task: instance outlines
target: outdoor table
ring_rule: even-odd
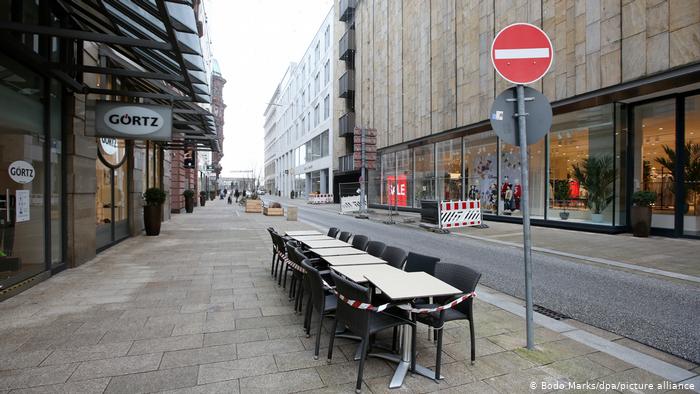
[[[303,240],[299,240],[308,247],[316,249],[321,248],[330,248],[347,247],[351,247],[351,245],[345,242],[338,240],[319,240],[315,241],[313,240],[308,241],[301,239]]]
[[[364,265],[339,265],[330,267],[336,272],[357,283],[364,283],[368,281],[365,277],[365,275],[370,275],[374,273],[381,274],[392,275],[390,274],[400,275],[404,272],[388,264],[366,264]]]
[[[318,231],[314,230],[298,230],[296,231],[287,231],[285,234],[289,236],[312,235],[322,235],[322,233]]]
[[[313,248],[309,249],[309,251],[323,258],[327,256],[332,256],[355,255],[363,255],[367,253],[358,249],[352,248],[349,244],[345,247],[335,248],[321,248],[317,249]]]
[[[291,236],[292,239],[303,242],[304,241],[310,241],[315,240],[313,241],[322,240],[334,240],[335,238],[327,236],[328,235],[299,235],[297,236]]]
[[[364,277],[393,301],[406,301],[418,298],[422,298],[460,294],[460,290],[424,272],[406,272],[402,271],[396,272],[386,270],[365,273]],[[397,363],[397,367],[388,388],[396,388],[401,387],[407,372],[410,368],[411,362],[412,345],[410,329],[405,324],[402,328],[402,351],[400,356],[389,353],[373,353],[369,355]],[[416,363],[415,372],[431,379],[435,377],[434,371]],[[411,319],[411,312],[408,312],[408,318]]]
[[[330,265],[333,266],[344,266],[367,265],[377,265],[386,264],[386,261],[366,253],[361,255],[333,256],[326,256],[322,258]]]

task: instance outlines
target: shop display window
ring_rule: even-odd
[[[511,145],[501,142],[500,147],[499,175],[500,177],[498,189],[499,197],[499,215],[522,217],[522,193],[520,147]],[[545,171],[544,148],[544,139],[536,143],[528,146],[529,164],[529,182],[530,216],[534,218],[544,218]]]
[[[396,169],[395,152],[383,154],[381,157],[381,162],[382,182],[381,186],[382,190],[380,203],[388,205],[391,203],[396,203],[393,200],[394,187],[396,174]]]
[[[437,187],[437,194],[438,199],[443,201],[458,200],[462,199],[462,145],[461,138],[438,142],[436,145],[437,157],[436,155]]]
[[[685,235],[700,236],[700,95],[697,95],[685,98],[684,109],[685,107],[685,153],[683,192],[685,204],[683,208],[683,229]]]
[[[414,165],[414,207],[421,208],[420,200],[436,200],[435,186],[435,164],[434,143],[422,146],[413,149]]]
[[[412,154],[411,150],[404,150],[396,152],[396,205],[400,207],[407,207],[412,206],[413,198],[413,171]]]
[[[614,106],[610,104],[555,116],[549,137],[548,220],[566,220],[574,222],[590,222],[598,224],[613,224],[613,206],[615,185],[618,180],[614,148]]]
[[[490,131],[485,133],[464,137],[464,170],[465,190],[466,198],[472,200],[481,200],[482,213],[496,214],[499,200],[497,157],[497,138],[494,131]]]

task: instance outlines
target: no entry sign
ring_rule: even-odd
[[[553,51],[551,42],[547,35],[539,28],[533,25],[525,23],[517,23],[508,26],[500,31],[494,39],[491,50],[491,57],[494,68],[506,80],[515,84],[530,84],[540,79],[549,69],[552,63]]]

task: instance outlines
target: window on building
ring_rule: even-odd
[[[315,47],[314,56],[315,54],[314,60],[317,65],[320,61],[320,42],[317,42]]]
[[[489,132],[465,137],[463,150],[464,158],[464,172],[463,177],[465,181],[465,198],[473,200],[480,200],[483,212],[497,214],[499,193],[497,183],[497,138],[494,131]]]
[[[454,139],[440,142],[436,144],[437,154],[437,186],[438,198],[446,201],[462,199],[462,179],[461,175],[462,171],[461,166],[462,162],[461,143],[461,138]]]
[[[306,91],[302,91],[301,95],[301,99],[302,103],[306,103]]]
[[[414,173],[414,207],[421,207],[420,200],[435,200],[435,173],[434,144],[428,144],[414,149],[414,164],[415,168]]]
[[[330,79],[330,61],[327,61],[324,66],[324,86],[329,83]]]
[[[314,82],[315,95],[318,95],[320,92],[320,73],[317,73],[315,77]]]
[[[302,132],[306,131],[306,119],[304,116],[301,121],[301,128]]]
[[[312,119],[311,116],[311,112],[308,112],[307,120],[308,119],[307,125],[306,132],[309,132],[311,128],[311,123]]]
[[[320,106],[318,103],[314,108],[314,127],[317,127],[320,122]]]
[[[329,95],[327,95],[324,99],[324,120],[327,119],[328,119],[330,112],[330,102]]]
[[[330,43],[330,25],[326,27],[324,34],[324,47],[327,48],[329,47]]]
[[[321,138],[321,157],[325,157],[329,155],[329,134],[328,130],[327,130],[322,133]]]

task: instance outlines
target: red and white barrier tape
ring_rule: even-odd
[[[399,304],[395,305],[388,303],[378,306],[373,305],[359,301],[350,299],[337,292],[334,288],[329,289],[342,301],[352,307],[357,309],[370,310],[376,312],[381,312],[391,306],[396,306],[401,309],[412,313],[423,314],[441,311],[452,308],[468,299],[476,296],[475,292],[465,294],[447,304],[431,308],[414,308],[409,304]]]

